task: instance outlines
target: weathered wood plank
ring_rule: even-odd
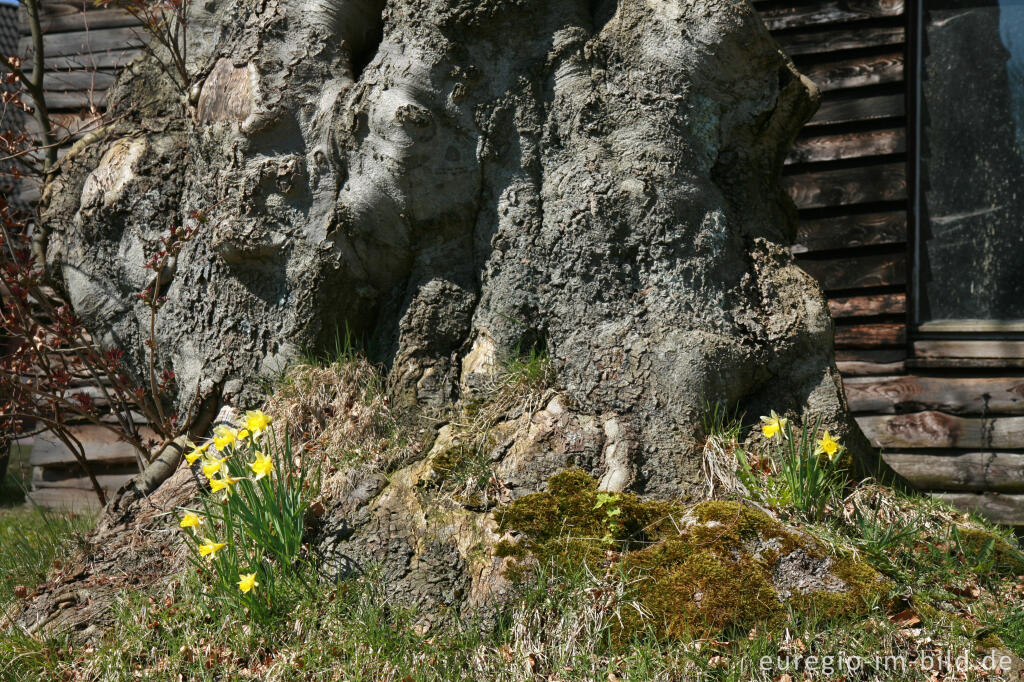
[[[1024,526],[1024,495],[989,493],[978,494],[978,493],[933,493],[933,496],[965,511],[973,511],[986,518],[991,522],[1011,526]]]
[[[1024,377],[943,377],[899,376],[895,377],[852,377],[844,381],[848,402],[853,412],[889,414],[932,410],[955,414],[1024,414]]]
[[[817,63],[803,67],[800,71],[818,85],[821,92],[903,81],[904,65],[903,55],[899,53],[887,54]]]
[[[907,216],[905,211],[890,212],[840,216],[841,217],[813,220],[800,220],[797,231],[796,242],[791,250],[795,253],[842,249],[874,245],[905,243],[907,239]]]
[[[924,411],[908,414],[864,416],[857,419],[862,429],[877,447],[890,448],[935,448],[1024,449],[1024,417],[966,418],[935,411]]]
[[[1024,321],[1018,320],[983,319],[949,319],[945,320],[933,320],[919,324],[920,332],[935,333],[966,333],[1007,334],[1024,332]]]
[[[1012,358],[1017,359],[1024,358],[1024,341],[998,340],[964,340],[938,341],[924,340],[914,342],[914,356],[925,358],[982,358],[997,359]]]
[[[906,326],[901,323],[874,323],[876,324],[838,325],[835,331],[835,348],[869,348],[881,346],[893,346],[905,344],[906,338]]]
[[[836,318],[844,318],[906,313],[906,295],[902,293],[893,293],[891,294],[881,294],[837,297],[830,298],[828,302],[831,314]]]
[[[818,259],[801,259],[797,262],[807,272],[816,278],[825,290],[855,289],[867,287],[901,285],[906,284],[906,253],[893,253],[840,258]]]
[[[39,467],[34,467],[32,477],[33,489],[40,490],[46,488],[69,488],[85,490],[92,490],[92,483],[82,472],[66,473],[57,470]],[[116,473],[108,472],[94,472],[99,483],[105,490],[114,491],[137,475],[137,471],[123,468]]]
[[[1024,358],[909,358],[906,363],[908,367],[927,369],[977,369],[996,370],[1020,369],[1024,368]]]
[[[78,69],[94,70],[99,69],[116,69],[129,64],[145,52],[141,49],[134,49],[121,46],[112,50],[64,56],[47,55],[45,64],[47,71],[62,71]],[[24,69],[32,69],[32,58],[25,60]]]
[[[786,53],[791,56],[799,56],[813,54],[820,54],[843,50],[904,44],[905,40],[904,27],[865,28],[804,32],[800,33],[775,35],[775,39]]]
[[[106,105],[106,92],[98,91],[93,92],[87,91],[77,92],[46,92],[46,106],[52,110],[66,110],[98,112],[102,111]],[[33,103],[32,97],[26,97],[26,101]]]
[[[853,205],[863,203],[904,200],[907,195],[906,170],[904,163],[885,163],[788,175],[783,177],[783,185],[799,209],[805,209]]]
[[[61,489],[55,488],[49,488],[30,492],[26,495],[33,503],[41,507],[79,513],[90,513],[100,510],[100,505],[94,492],[70,488]]]
[[[774,31],[788,28],[846,22],[901,15],[904,11],[904,0],[834,0],[831,1],[777,8],[767,8],[761,11],[762,19],[769,30]]]
[[[905,95],[901,94],[885,94],[887,95],[864,96],[826,97],[824,101],[817,112],[807,124],[807,126],[831,125],[861,121],[869,121],[890,118],[903,117],[905,113]]]
[[[99,53],[109,51],[118,51],[142,45],[142,33],[139,28],[123,27],[84,31],[76,31],[44,35],[43,47],[48,61],[54,57]],[[29,57],[32,53],[31,38],[25,37],[19,41],[19,49],[22,55]]]
[[[44,88],[48,91],[103,91],[109,88],[114,81],[117,74],[113,71],[79,70],[67,72],[50,72],[45,75],[44,82]]]
[[[923,490],[956,491],[995,491],[1007,493],[1024,493],[1024,454],[1017,452],[964,452],[948,451],[940,453],[902,452],[883,451],[882,456],[885,461],[917,488]],[[858,424],[864,418],[857,418]]]
[[[905,348],[897,348],[893,349],[837,349],[835,354],[837,362],[853,362],[874,363],[878,364],[883,363],[901,363],[907,358],[907,353]]]
[[[44,3],[41,7],[40,25],[45,33],[54,33],[134,26],[139,26],[139,21],[125,10],[113,8],[107,9],[89,9],[83,13],[81,4],[67,3]],[[23,35],[28,35],[30,31],[26,15],[22,12],[20,16],[19,29]]]
[[[841,374],[845,376],[879,376],[903,373],[905,370],[905,365],[903,361],[897,362],[882,363],[851,361],[837,361],[836,364]]]
[[[84,452],[89,460],[109,465],[115,463],[130,464],[136,462],[136,451],[129,443],[118,440],[115,434],[104,428],[93,425],[84,425],[75,428],[75,434],[83,446]],[[33,449],[30,464],[43,467],[74,467],[78,464],[70,450],[51,433],[44,433],[37,436]],[[149,437],[156,437],[150,430],[144,429]]]
[[[906,133],[903,127],[891,129],[877,130],[828,135],[812,135],[799,138],[795,141],[785,161],[786,165],[888,155],[906,152]]]

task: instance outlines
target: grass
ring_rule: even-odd
[[[6,479],[0,483],[0,680],[33,678],[21,676],[10,677],[25,653],[39,660],[34,654],[46,649],[35,640],[14,627],[8,627],[8,620],[18,600],[31,595],[38,584],[44,581],[50,568],[70,555],[77,548],[78,540],[93,524],[94,519],[84,516],[51,512],[25,503],[25,492],[30,476],[26,453],[16,448]]]
[[[47,572],[54,562],[66,556],[75,545],[76,535],[83,533],[91,527],[93,519],[83,516],[53,513],[30,507],[0,510],[0,609],[12,599],[15,590],[19,585],[29,590],[45,580]]]
[[[314,566],[302,565],[303,581],[315,587],[288,602],[287,615],[263,619],[240,608],[221,608],[209,596],[209,581],[190,568],[155,591],[131,591],[113,605],[113,624],[99,642],[84,646],[64,637],[31,636],[3,623],[3,610],[14,602],[14,587],[39,582],[50,565],[72,551],[83,521],[22,508],[0,511],[0,680],[376,680],[401,682],[483,680],[582,682],[586,680],[744,680],[814,679],[931,680],[928,658],[966,656],[974,667],[972,679],[996,679],[979,667],[992,647],[1024,655],[1024,560],[1014,535],[925,497],[864,483],[829,497],[820,514],[800,515],[789,501],[773,511],[792,520],[840,557],[852,553],[892,580],[891,590],[851,618],[824,608],[790,612],[781,627],[756,624],[719,632],[659,638],[657,624],[639,617],[644,578],[636,567],[611,559],[600,565],[542,555],[506,609],[480,620],[451,617],[425,633],[423,613],[406,605],[374,571],[337,583],[325,583]],[[328,365],[298,368],[274,398],[309,448],[337,462],[351,456],[386,471],[401,462],[418,437],[389,406],[375,370],[361,361],[334,358]],[[465,434],[464,448],[447,453],[452,483],[469,488],[487,433],[501,419],[526,419],[550,392],[550,366],[542,353],[517,357],[502,367],[489,398],[452,423],[453,432]],[[711,489],[727,495],[742,435],[734,415],[711,412],[706,423],[705,465]],[[605,530],[617,532],[618,508],[609,495],[597,495],[586,511],[602,516]],[[595,531],[596,555],[608,557],[609,544]],[[749,476],[779,475],[751,468]]]
[[[12,443],[10,455],[10,460],[6,476],[0,482],[0,510],[10,507],[20,505],[25,501],[25,491],[31,483],[31,468],[29,464],[28,449]]]

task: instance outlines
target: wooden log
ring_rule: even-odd
[[[882,451],[882,456],[885,461],[917,488],[923,490],[956,491],[994,491],[1008,493],[1024,493],[1024,454],[1017,452],[977,452],[947,451],[934,453]]]
[[[904,200],[907,195],[906,168],[904,163],[884,163],[821,171],[800,173],[783,177],[783,185],[799,209],[804,209],[854,205],[864,203]]]
[[[851,362],[837,361],[836,365],[843,376],[879,376],[903,373],[906,370],[904,362],[896,362],[884,363],[849,361]]]
[[[966,333],[1007,334],[1024,332],[1024,322],[1017,320],[983,319],[971,319],[942,320],[935,320],[924,322],[919,325],[919,331],[929,333]]]
[[[837,325],[835,332],[835,348],[871,348],[881,346],[890,346],[903,345],[906,340],[906,325],[899,323],[875,323],[877,324]]]
[[[76,31],[44,35],[43,47],[48,61],[53,57],[93,54],[111,51],[119,51],[140,46],[143,41],[143,33],[141,29],[133,27],[123,27],[84,31]],[[32,52],[31,37],[24,37],[19,42],[20,53],[25,56],[30,56]]]
[[[907,356],[906,348],[899,348],[897,349],[837,349],[835,353],[837,362],[891,363],[902,363]]]
[[[905,128],[898,128],[827,135],[812,135],[800,137],[795,141],[785,162],[787,165],[896,154],[906,152],[906,137]]]
[[[47,55],[45,64],[47,71],[63,71],[79,69],[93,70],[100,69],[117,69],[129,64],[145,52],[141,49],[129,48],[128,45],[106,51],[101,51],[63,56]],[[26,59],[22,68],[32,70],[32,58]]]
[[[32,477],[32,485],[35,490],[59,488],[70,488],[84,490],[92,490],[92,485],[89,479],[84,474],[39,467],[34,467]],[[116,491],[120,486],[129,481],[138,474],[137,470],[122,467],[115,473],[108,471],[94,472],[101,487],[108,491]]]
[[[834,51],[903,44],[905,40],[904,27],[894,27],[864,28],[805,32],[794,34],[782,34],[774,36],[782,49],[791,56],[828,53]]]
[[[1019,369],[1024,368],[1024,358],[909,358],[906,363],[908,367],[920,368],[949,369],[984,369],[988,370],[997,369]]]
[[[100,91],[94,92],[82,91],[80,92],[46,92],[46,105],[51,110],[66,110],[96,112],[102,111],[106,105],[106,94]],[[26,101],[32,103],[32,97],[26,97]]]
[[[112,85],[116,76],[115,71],[105,70],[78,70],[66,72],[50,72],[45,75],[44,82],[44,88],[48,91],[55,91],[59,92],[68,91],[104,91]]]
[[[964,493],[934,493],[933,496],[965,511],[975,512],[994,523],[1010,526],[1024,526],[1024,495],[1003,494],[995,493]]]
[[[81,4],[69,3],[46,3],[41,5],[40,24],[43,32],[49,34],[72,31],[79,31],[134,26],[139,26],[140,22],[128,12],[122,9],[111,8],[105,9],[89,9],[83,12]],[[23,11],[20,15],[19,29],[22,35],[30,35],[30,29],[26,15]]]
[[[50,488],[29,492],[27,496],[31,502],[40,507],[80,514],[95,513],[101,509],[95,492],[70,488],[59,489]]]
[[[887,54],[817,63],[803,67],[802,73],[816,83],[822,92],[902,81],[904,76],[904,62],[902,53],[891,53]]]
[[[895,253],[893,254],[877,254],[840,258],[818,259],[801,259],[797,262],[807,272],[816,278],[825,290],[835,290],[882,286],[904,285],[906,281],[906,253]]]
[[[868,96],[858,94],[854,96],[832,97],[827,96],[817,112],[807,124],[807,126],[828,125],[902,117],[905,115],[905,94],[892,94]]]
[[[137,462],[136,450],[129,443],[119,440],[116,435],[109,430],[95,425],[74,426],[74,434],[82,444],[85,454],[89,461],[99,463],[108,466],[115,463],[130,464]],[[71,451],[50,432],[37,435],[30,462],[33,466],[48,467],[77,467],[78,463]],[[155,434],[150,429],[140,429],[146,438],[155,438]]]
[[[891,377],[853,377],[844,381],[849,407],[853,412],[891,414],[932,410],[955,414],[1024,414],[1024,377],[945,377],[895,376]]]
[[[834,250],[876,245],[905,243],[907,239],[907,216],[905,211],[848,215],[832,218],[813,220],[801,220],[797,230],[796,243],[792,248],[793,253],[802,253],[827,250]]]
[[[905,313],[906,307],[906,295],[902,293],[894,293],[890,294],[880,294],[836,297],[828,300],[830,311],[834,318],[845,318],[869,316],[901,314]]]
[[[41,189],[34,183],[23,183],[21,191],[17,195],[16,201],[24,205],[32,205],[39,201],[41,197]]]
[[[789,28],[847,22],[902,15],[904,11],[904,0],[833,0],[803,5],[767,8],[761,11],[762,20],[769,30],[773,31]]]
[[[913,448],[1010,449],[1019,448],[1024,449],[1024,417],[966,418],[935,411],[925,411],[907,414],[863,416],[857,419],[863,431],[877,447],[898,449]]]
[[[923,358],[975,358],[996,359],[1013,358],[1017,359],[1024,358],[1024,341],[1000,340],[965,340],[937,341],[926,340],[914,342],[914,355]]]

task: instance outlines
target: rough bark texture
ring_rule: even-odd
[[[784,248],[792,225],[778,180],[781,159],[794,134],[815,106],[815,93],[778,51],[750,6],[728,2],[536,0],[444,0],[277,2],[197,2],[191,29],[190,64],[198,77],[187,121],[176,115],[176,96],[151,64],[141,63],[111,95],[115,113],[128,117],[72,156],[46,195],[51,262],[59,267],[79,313],[106,341],[130,348],[139,374],[143,373],[149,311],[132,296],[150,281],[143,264],[161,234],[197,209],[210,215],[209,228],[184,251],[164,288],[169,303],[159,313],[156,332],[161,365],[175,369],[184,406],[196,388],[235,403],[252,402],[259,385],[302,349],[324,343],[341,325],[369,338],[409,397],[434,404],[452,400],[514,348],[544,343],[556,362],[563,387],[590,412],[619,414],[635,437],[617,485],[660,495],[687,494],[697,478],[691,443],[703,401],[723,400],[755,414],[772,409],[821,413],[836,432],[848,433],[841,387],[831,357],[831,321],[816,284],[795,266]]]
[[[868,445],[850,419],[832,354],[832,321],[818,285],[795,265],[785,246],[792,235],[792,211],[778,180],[785,149],[816,106],[817,93],[778,50],[750,5],[719,0],[268,0],[195,2],[188,60],[197,80],[184,118],[176,95],[151,62],[137,63],[109,95],[118,124],[74,149],[44,196],[45,216],[52,229],[49,258],[90,329],[107,343],[126,346],[137,373],[144,373],[150,311],[133,297],[152,277],[142,266],[160,236],[198,209],[211,217],[207,228],[185,248],[165,283],[155,332],[160,363],[179,377],[178,407],[190,404],[195,390],[239,406],[255,403],[263,384],[303,349],[327,343],[340,327],[370,340],[405,400],[437,406],[469,396],[504,357],[544,345],[555,365],[564,397],[494,451],[494,468],[514,498],[542,489],[547,477],[573,464],[596,476],[604,489],[695,500],[703,489],[698,444],[703,404],[720,400],[750,414],[818,415],[863,464]],[[478,515],[446,517],[444,531],[425,532],[432,522],[420,492],[432,474],[430,457],[386,480],[371,476],[353,483],[353,498],[338,501],[323,547],[336,559],[395,566],[392,581],[440,606],[473,601],[480,573],[466,564],[470,546],[493,529]]]

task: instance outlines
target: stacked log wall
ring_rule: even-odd
[[[842,373],[849,404],[866,436],[882,450],[884,459],[920,489],[1007,525],[1024,526],[1024,342],[993,327],[985,336],[951,333],[944,336],[917,334],[908,313],[912,234],[912,180],[910,172],[914,79],[908,56],[911,21],[904,0],[764,0],[756,3],[768,28],[795,63],[823,92],[822,106],[797,139],[785,165],[784,182],[801,216],[794,251],[803,267],[823,284],[835,322],[837,363]]]
[[[98,7],[93,0],[65,1],[42,0],[41,23],[44,32],[45,66],[44,86],[49,109],[59,143],[58,155],[62,156],[72,144],[98,125],[106,104],[105,92],[113,82],[118,69],[141,54],[142,29],[132,14],[120,9]],[[80,510],[93,508],[99,505],[90,483],[71,453],[60,441],[47,433],[32,438],[30,462],[33,468],[31,500],[42,506]],[[109,495],[138,471],[136,453],[127,443],[119,441],[111,431],[94,425],[83,424],[74,428],[74,435],[81,443],[91,463],[93,472]],[[16,46],[26,68],[32,68],[33,58],[31,31],[23,9],[16,16],[15,29],[21,34]],[[26,205],[36,201],[40,195],[38,185],[28,180],[20,187],[19,198]],[[89,393],[99,400],[102,390],[86,383],[72,390]],[[40,132],[33,118],[26,123],[37,136]]]
[[[72,144],[97,126],[106,104],[105,93],[112,83],[118,69],[139,56],[144,34],[137,19],[123,9],[99,7],[93,0],[42,0],[40,7],[40,22],[44,35],[45,65],[44,88],[48,107],[59,144],[58,153],[61,157]],[[23,9],[19,14],[20,41],[17,48],[26,70],[32,69],[34,59],[30,27]],[[39,187],[34,183],[23,183],[20,199],[27,204],[39,199]],[[39,135],[38,124],[32,119],[26,122],[30,130]]]

